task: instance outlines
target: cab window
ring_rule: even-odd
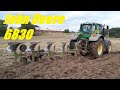
[[[97,30],[99,30],[99,33],[102,34],[103,34],[103,30],[101,25],[97,25]]]

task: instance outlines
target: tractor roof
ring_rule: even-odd
[[[84,23],[81,24],[94,24],[101,25],[103,24],[95,23],[91,23],[88,22]]]

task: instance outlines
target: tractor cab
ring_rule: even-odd
[[[89,39],[89,37],[93,34],[100,34],[104,36],[104,26],[100,24],[96,23],[84,23],[80,25],[80,29],[78,33],[79,37],[79,39],[80,39],[84,38]]]
[[[90,34],[94,29],[95,31],[95,25],[91,24],[81,24],[80,27],[80,32],[83,32],[85,34]]]
[[[89,38],[93,30],[94,32],[95,29],[95,25],[86,23],[85,24],[81,24],[80,27],[80,29],[78,33],[79,37],[79,39],[84,38]]]

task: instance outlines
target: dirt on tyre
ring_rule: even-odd
[[[99,39],[99,40],[95,42],[91,42],[90,44],[91,50],[90,48],[91,52],[90,50],[91,58],[95,59],[98,58],[99,58],[103,56],[104,48],[104,42],[102,38]]]

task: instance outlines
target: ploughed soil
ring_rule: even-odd
[[[102,58],[95,59],[93,60],[89,59],[89,56],[84,56],[76,57],[76,58],[73,56],[65,56],[65,58],[64,59],[59,56],[55,56],[55,57],[51,59],[47,59],[43,57],[42,59],[36,62],[31,62],[24,65],[25,64],[18,63],[14,63],[11,65],[0,69],[0,79],[120,79],[120,54],[119,52],[113,53],[113,52],[109,54],[105,54]]]

